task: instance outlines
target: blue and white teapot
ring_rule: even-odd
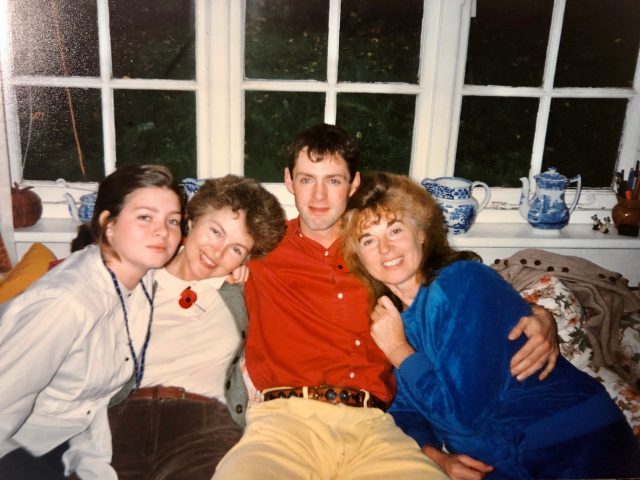
[[[69,212],[73,219],[80,222],[91,222],[93,216],[95,204],[97,197],[97,193],[95,192],[83,195],[80,198],[79,206],[77,205],[73,196],[68,192],[64,194],[64,196],[67,203]]]
[[[551,167],[545,172],[534,176],[536,187],[535,194],[530,198],[530,187],[528,178],[524,177],[520,178],[522,189],[519,208],[521,215],[535,228],[550,230],[560,229],[568,224],[570,215],[577,205],[581,191],[581,176],[578,175],[570,179],[558,173],[555,168]],[[567,207],[564,196],[567,185],[576,182],[576,192],[571,206]]]

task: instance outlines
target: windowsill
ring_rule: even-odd
[[[57,243],[70,242],[76,235],[77,229],[80,224],[76,221],[72,219],[62,218],[42,218],[35,225],[25,228],[15,229],[14,234],[14,238],[16,242],[48,242]]]
[[[634,249],[640,249],[640,237],[620,236],[613,224],[607,234],[592,229],[592,224],[571,224],[560,230],[550,231],[535,229],[528,224],[520,223],[475,223],[466,234],[449,236],[450,244],[457,248],[472,248],[477,247],[496,248],[500,247],[525,248],[609,249],[617,248]]]
[[[591,223],[577,223],[571,224],[559,231],[547,231],[535,229],[528,224],[520,222],[476,222],[466,234],[449,236],[450,243],[454,248],[474,250],[487,262],[508,257],[525,248],[537,248],[561,254],[583,257],[609,270],[622,273],[629,281],[631,285],[640,285],[640,277],[640,237],[619,236],[614,226],[607,234],[592,230]],[[68,255],[71,241],[75,237],[79,223],[69,218],[44,218],[31,227],[15,230],[14,238],[19,255],[24,252],[30,243],[39,242],[45,243],[60,257]]]
[[[497,248],[557,248],[580,249],[610,249],[615,248],[640,249],[640,237],[619,236],[613,225],[607,235],[592,229],[592,224],[571,224],[559,231],[548,231],[535,229],[525,223],[493,223],[475,223],[467,234],[449,236],[450,244],[457,248],[472,248],[476,247]],[[15,242],[69,242],[75,237],[79,223],[69,218],[43,218],[33,226],[15,230]]]

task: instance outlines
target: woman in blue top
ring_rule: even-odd
[[[561,358],[545,382],[533,377],[518,382],[509,372],[509,360],[522,343],[504,340],[519,318],[530,314],[530,308],[512,287],[490,268],[482,264],[475,252],[455,252],[448,244],[444,222],[438,206],[425,190],[407,177],[380,173],[366,177],[350,200],[345,217],[345,259],[353,272],[367,283],[372,293],[372,336],[395,367],[398,384],[397,396],[390,411],[398,424],[422,446],[424,452],[454,479],[506,478],[579,478],[640,476],[640,456],[637,442],[623,415],[599,383]]]

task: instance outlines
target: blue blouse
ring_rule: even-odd
[[[396,371],[398,386],[397,396],[390,411],[401,428],[421,445],[444,446],[449,453],[464,453],[496,467],[491,477],[531,478],[531,453],[554,445],[618,422],[625,418],[599,383],[561,358],[548,378],[542,382],[534,375],[523,381],[516,380],[510,373],[510,360],[527,339],[523,336],[515,341],[508,341],[508,334],[521,317],[532,314],[530,308],[513,288],[489,267],[474,261],[459,261],[442,269],[432,283],[420,289],[413,303],[402,315],[408,341],[417,351],[406,359]]]

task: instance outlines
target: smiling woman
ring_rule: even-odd
[[[369,283],[373,301],[371,333],[376,343],[395,367],[398,390],[390,411],[399,426],[417,441],[425,454],[433,460],[453,479],[481,478],[490,473],[501,478],[636,478],[640,473],[640,448],[623,414],[599,382],[560,357],[556,367],[543,382],[535,378],[518,381],[511,376],[509,360],[523,340],[508,341],[509,332],[521,316],[530,314],[530,308],[512,287],[494,271],[473,258],[475,253],[454,251],[448,244],[442,216],[436,203],[422,187],[407,177],[382,173],[364,177],[360,187],[350,199],[345,216],[345,259],[353,272]]]
[[[251,257],[260,257],[273,249],[285,232],[285,217],[278,201],[255,180],[230,175],[225,177],[205,180],[188,204],[189,232],[175,258],[156,274],[157,286],[154,321],[141,386],[122,403],[111,408],[109,413],[113,440],[113,465],[121,480],[175,478],[194,480],[209,480],[218,461],[240,437],[248,398],[239,367],[243,353],[247,320],[242,286],[224,280]]]
[[[22,480],[32,478],[62,479],[67,474],[75,472],[82,479],[116,480],[117,475],[110,465],[109,425],[107,418],[107,406],[112,396],[128,384],[132,376],[138,384],[144,372],[144,359],[152,320],[155,289],[150,269],[160,268],[173,256],[180,240],[181,199],[179,190],[168,170],[160,165],[125,166],[104,179],[99,186],[95,212],[90,227],[95,243],[73,254],[43,276],[20,295],[0,307],[0,431],[0,477]]]

